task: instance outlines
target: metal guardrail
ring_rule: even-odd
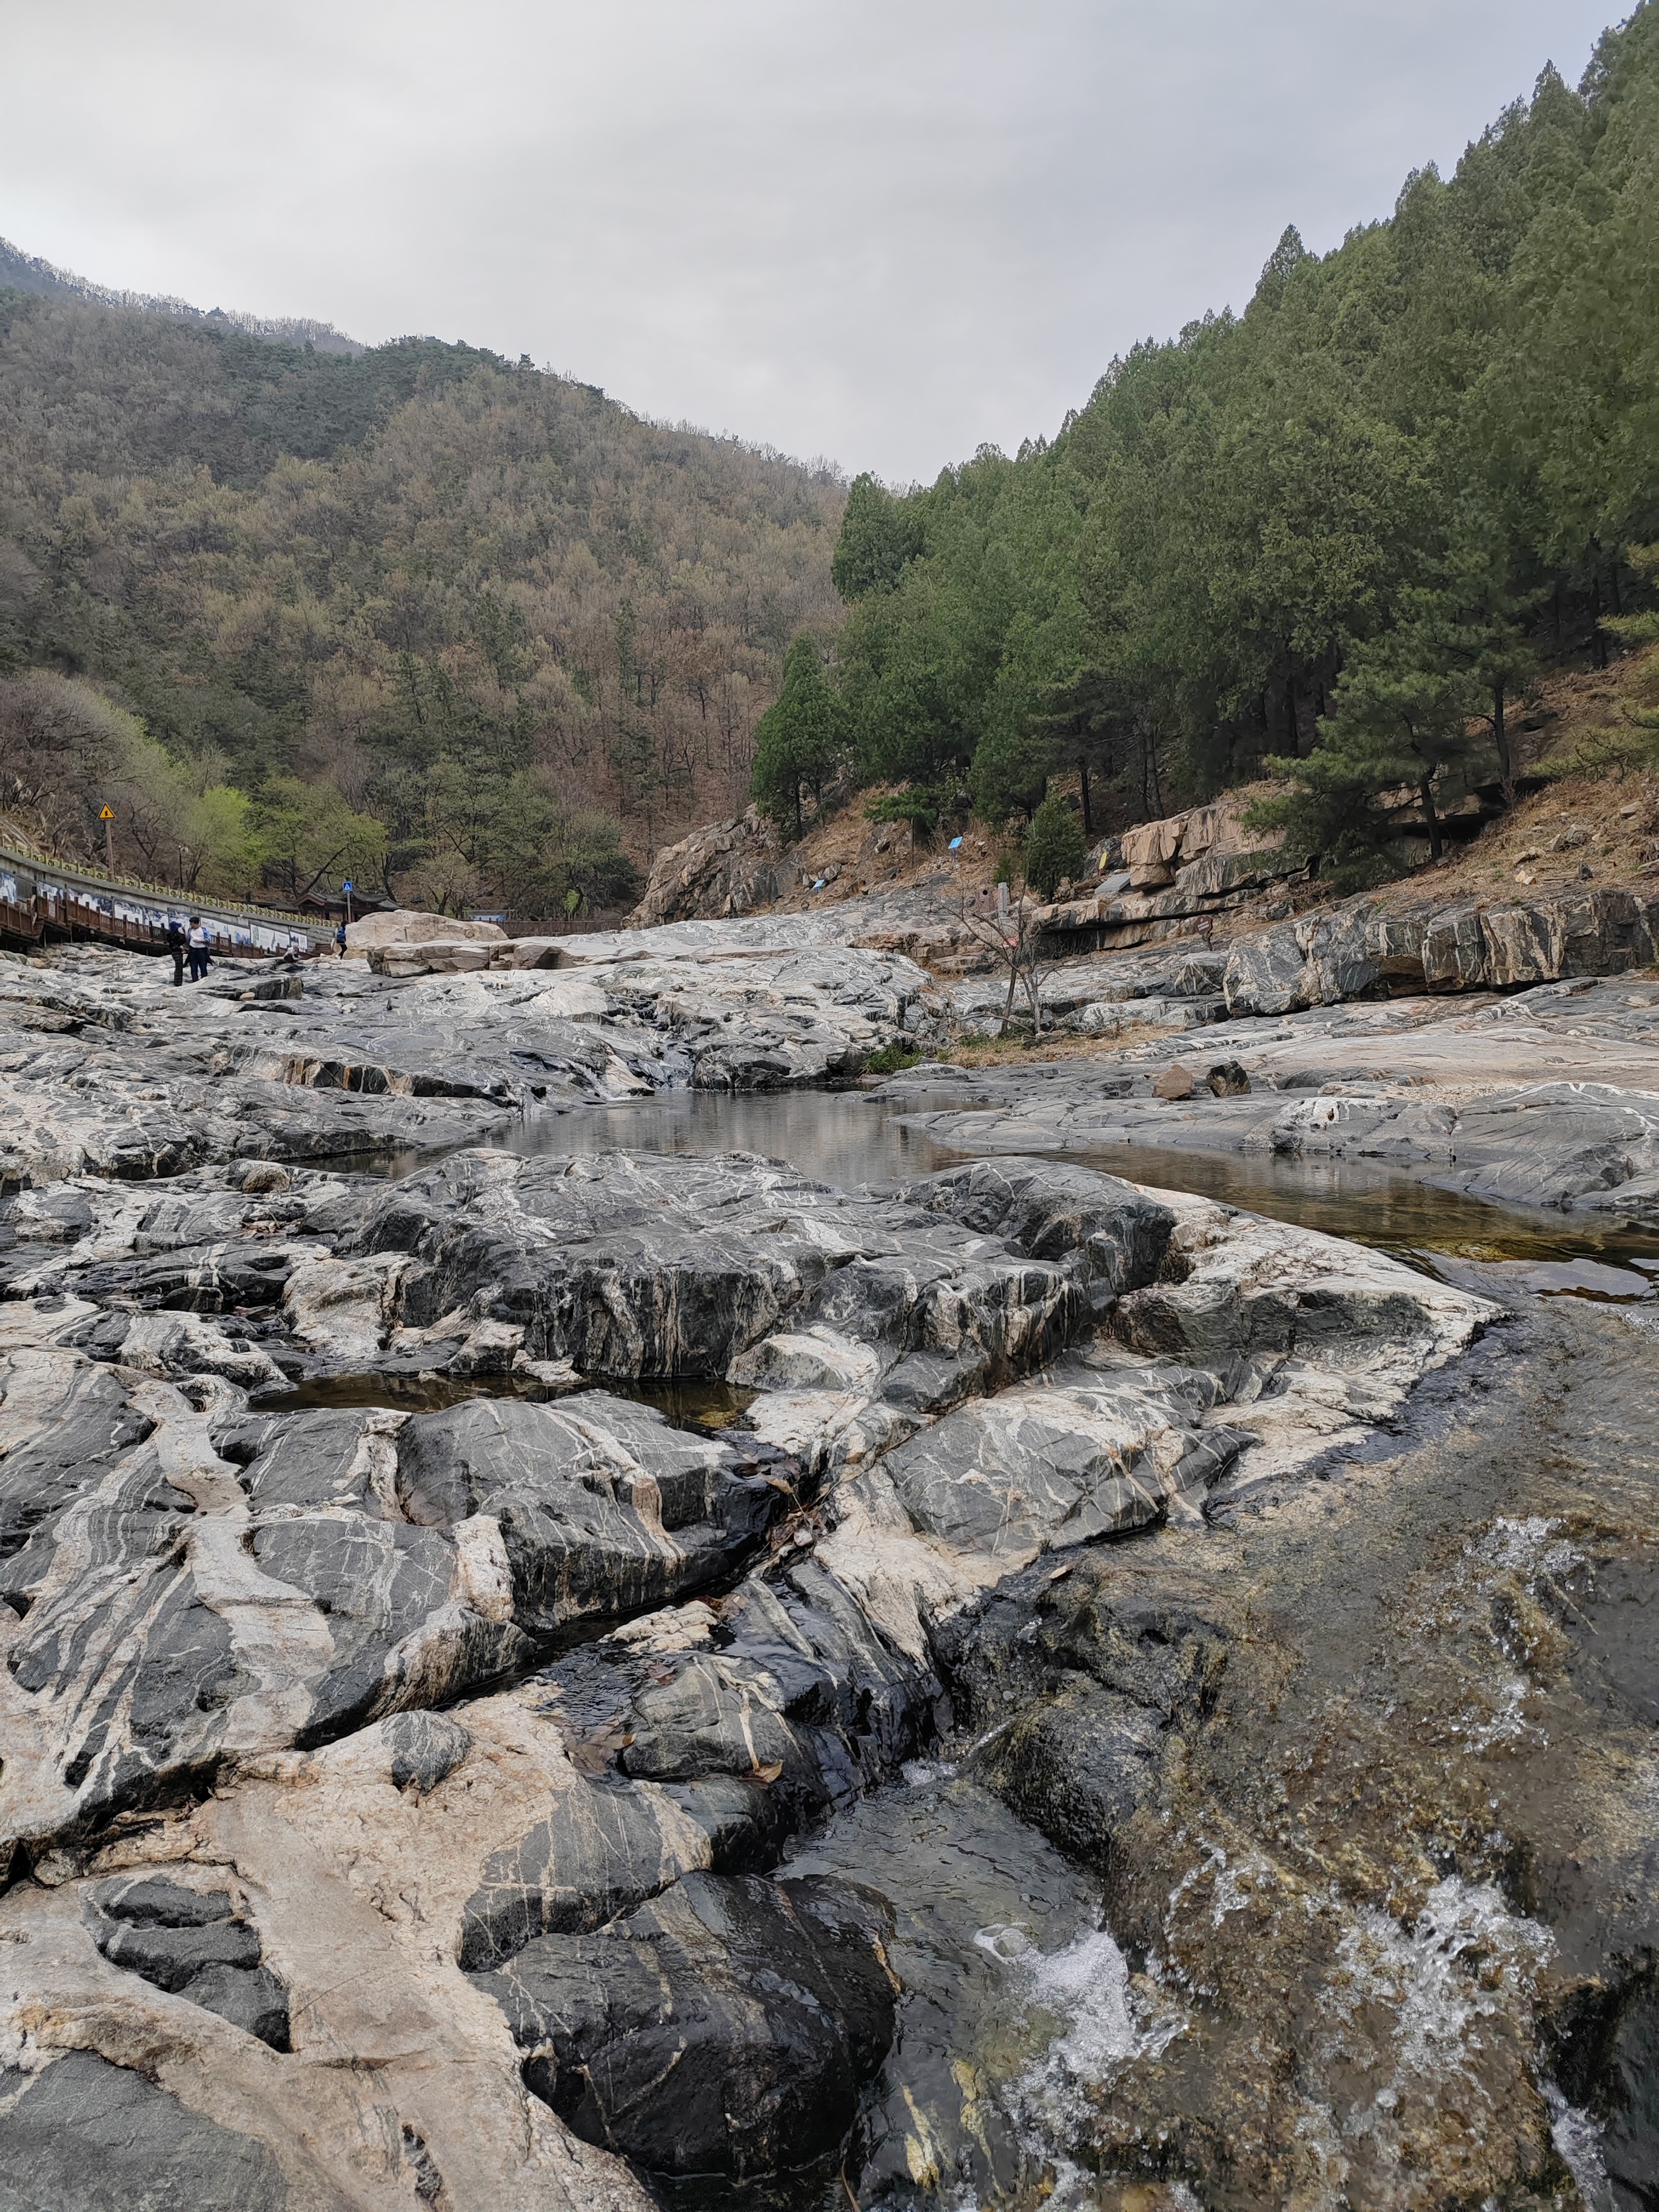
[[[215,952],[233,957],[264,957],[284,952],[306,952],[331,940],[331,926],[227,902],[208,901],[152,886],[60,867],[0,847],[0,939],[32,945],[87,939],[150,951],[164,947],[169,925],[199,915]]]

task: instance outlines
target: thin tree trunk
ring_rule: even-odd
[[[1500,768],[1500,776],[1506,805],[1513,805],[1515,796],[1513,772],[1506,726],[1506,686],[1500,678],[1494,683],[1492,725],[1494,741]]]
[[[1042,1033],[1042,1014],[1035,957],[1033,957],[1024,969],[1024,979],[1026,991],[1032,1012],[1034,1032],[1034,1041],[1040,1039]]]
[[[1079,762],[1079,772],[1082,820],[1085,838],[1091,840],[1094,833],[1091,802],[1090,775],[1086,762]]]
[[[1431,861],[1437,862],[1441,859],[1443,848],[1440,823],[1432,797],[1431,778],[1425,778],[1419,784],[1419,788],[1424,806],[1429,833]]]

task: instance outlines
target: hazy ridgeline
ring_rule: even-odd
[[[1386,869],[1404,801],[1426,826],[1463,788],[1509,773],[1517,705],[1549,663],[1650,642],[1659,521],[1659,7],[1646,0],[1571,91],[1553,71],[1471,146],[1451,179],[1414,173],[1393,213],[1319,258],[1287,229],[1249,303],[1117,360],[1054,441],[978,456],[909,493],[633,415],[590,386],[430,338],[327,353],[163,303],[110,304],[91,288],[0,292],[0,810],[59,851],[100,851],[100,805],[114,806],[118,863],[190,886],[301,891],[321,871],[448,909],[504,905],[522,920],[623,904],[655,845],[756,795],[793,831],[809,796],[841,775],[908,787],[885,804],[926,824],[967,799],[994,824],[1029,818],[1055,776],[1078,775],[1086,829],[1141,819],[1277,768],[1296,780],[1279,818],[1339,877]],[[1638,684],[1627,750],[1645,760],[1659,738]],[[0,275],[38,285],[41,265],[12,256]]]

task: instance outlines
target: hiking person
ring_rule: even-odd
[[[209,934],[198,915],[190,917],[187,938],[187,944],[191,980],[194,982],[204,979],[210,963]]]
[[[347,932],[345,921],[342,920],[337,927],[333,940],[337,957],[343,959],[347,955]]]
[[[185,930],[176,917],[169,917],[166,934],[167,947],[173,962],[172,982],[175,987],[183,985],[187,942]]]

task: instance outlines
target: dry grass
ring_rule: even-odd
[[[1127,1048],[1194,1034],[1187,1029],[1170,1025],[1136,1025],[1131,1036],[1089,1036],[1069,1032],[1046,1032],[1039,1042],[1020,1035],[996,1038],[976,1034],[964,1035],[940,1053],[939,1057],[965,1067],[988,1067],[1048,1061],[1123,1058]]]

